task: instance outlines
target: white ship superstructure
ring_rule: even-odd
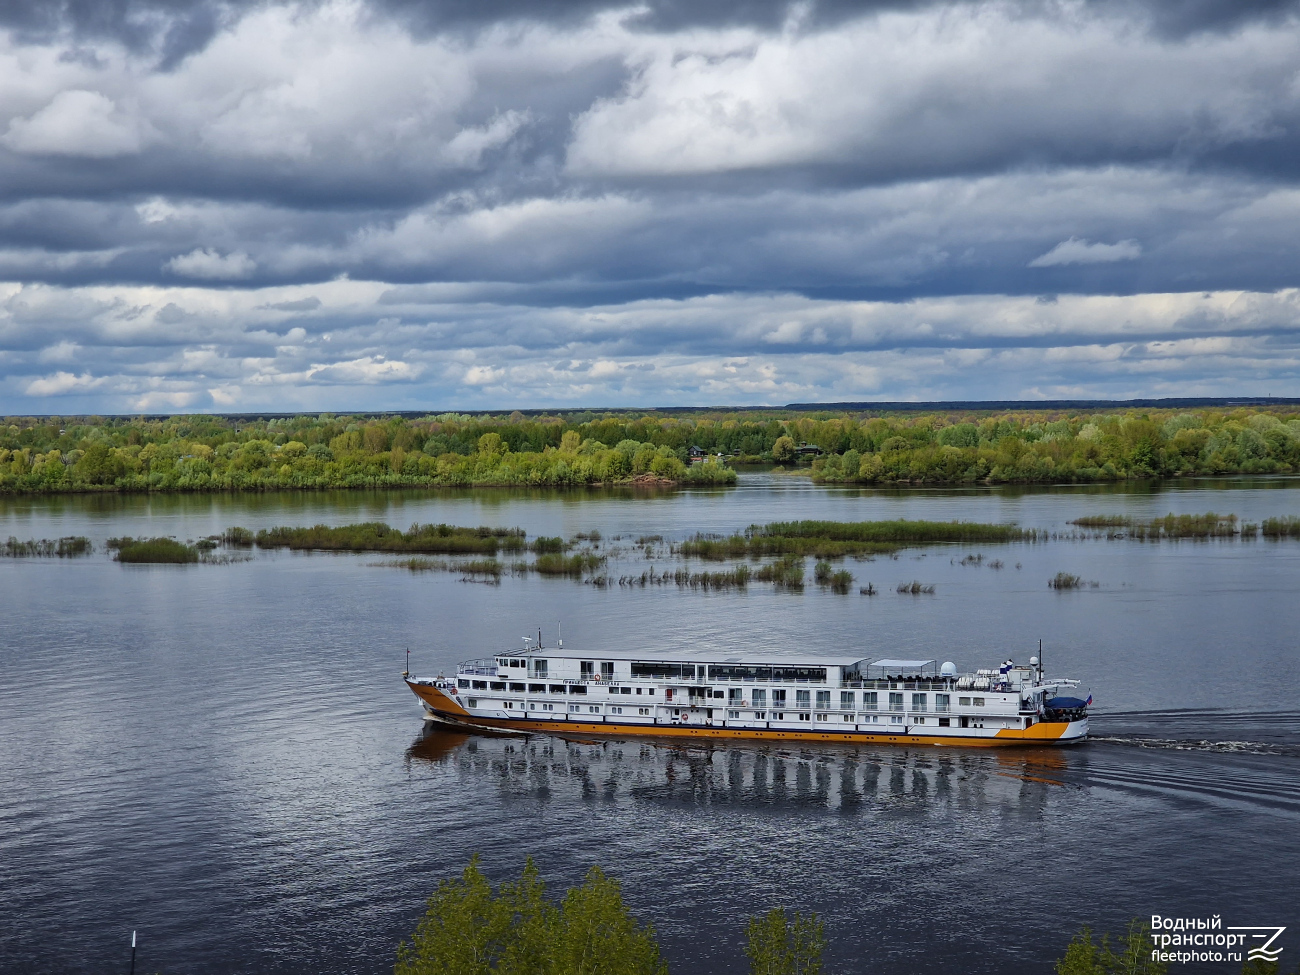
[[[419,679],[404,675],[430,720],[469,730],[692,737],[985,745],[1064,744],[1081,740],[1087,733],[1087,710],[1092,701],[1060,693],[1079,685],[1077,680],[1046,677],[1038,656],[1021,666],[1008,659],[998,667],[959,675],[952,662],[936,667],[933,660],[874,659],[843,656],[734,655],[711,657],[638,651],[589,654],[530,646],[461,664],[453,678]]]

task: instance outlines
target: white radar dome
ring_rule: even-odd
[[[1032,656],[1029,661],[1030,665],[1036,667],[1039,662],[1039,658],[1036,656]]]
[[[946,660],[941,666],[940,672],[942,677],[955,677],[957,674],[957,669],[955,663]]]

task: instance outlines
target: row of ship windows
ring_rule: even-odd
[[[527,710],[549,712],[555,712],[555,704],[547,702],[521,702],[505,700],[501,705],[507,710]],[[652,707],[640,707],[635,709],[609,705],[606,713],[617,715],[630,714],[641,716],[652,716]],[[570,713],[602,714],[603,708],[599,705],[589,705],[585,706],[572,704],[567,707]],[[785,712],[753,711],[753,720],[787,720]],[[863,723],[881,723],[881,716],[864,714],[858,719]],[[813,714],[799,711],[792,720],[813,721]],[[898,725],[905,723],[902,715],[893,715],[889,717],[889,724]],[[950,717],[934,718],[939,727],[950,727]],[[740,719],[742,713],[738,710],[726,710],[727,719]],[[824,722],[832,719],[830,713],[816,713],[815,720]],[[911,723],[915,725],[927,724],[925,716],[913,716]],[[855,724],[855,715],[843,714],[843,722]],[[470,698],[468,702],[470,708],[479,707],[478,699]],[[673,717],[680,717],[680,711],[674,708]],[[983,727],[982,720],[976,727]],[[964,728],[966,719],[962,719]]]
[[[741,690],[732,688],[729,692],[728,705],[759,708],[766,708],[768,704],[768,691],[764,689],[751,690],[749,699],[745,699]],[[909,711],[916,712],[925,712],[931,709],[928,693],[912,693]],[[857,706],[857,692],[845,691],[840,693],[839,710],[855,710]],[[875,692],[863,692],[861,696],[861,709],[866,710],[879,710],[879,694]],[[946,712],[951,710],[951,694],[935,693],[933,703],[933,711]],[[905,695],[900,692],[889,692],[888,697],[888,710],[902,712],[905,704]],[[811,692],[798,689],[795,693],[795,707],[800,710],[811,706]],[[774,689],[771,693],[771,707],[777,709],[787,706],[787,691]],[[985,697],[960,696],[957,705],[963,707],[985,707]],[[831,691],[816,691],[816,708],[828,710],[831,706]]]
[[[607,711],[599,705],[585,705],[572,704],[567,707],[570,713],[582,713],[601,714],[604,709],[605,713],[620,715],[625,714],[636,714],[640,716],[650,716],[653,708],[647,707],[636,708],[619,706],[607,706]],[[526,702],[505,700],[500,703],[506,710],[526,710],[552,712],[556,710],[556,705],[549,702]],[[470,698],[467,703],[471,709],[479,706],[479,701],[475,698]]]
[[[823,667],[726,665],[709,666],[655,661],[651,662],[633,661],[628,665],[633,678],[676,680],[755,680],[826,681],[827,669]],[[594,678],[598,665],[602,680],[613,680],[615,664],[611,661],[579,661],[580,676],[585,679]],[[496,658],[497,667],[526,669],[528,664],[524,658]],[[548,677],[549,661],[545,659],[533,659],[531,673],[537,677]]]
[[[463,689],[504,691],[533,694],[541,693],[583,695],[588,692],[584,685],[546,684],[458,679],[458,687]],[[729,689],[728,705],[764,709],[768,707],[768,689],[753,689],[748,699],[743,697],[743,689]],[[912,693],[909,711],[924,712],[931,709],[928,693]],[[655,688],[625,687],[608,687],[608,693],[627,695],[655,695]],[[841,691],[839,703],[839,710],[857,710],[857,692]],[[951,694],[935,693],[932,709],[936,712],[951,711]],[[866,710],[879,710],[879,694],[875,692],[863,692],[861,696],[861,709]],[[795,709],[807,709],[812,707],[812,692],[805,690],[795,690]],[[888,692],[888,710],[902,712],[905,704],[905,695],[900,692]],[[779,709],[788,706],[787,690],[770,690],[772,708]],[[959,707],[985,707],[985,697],[959,696]],[[827,709],[831,707],[831,691],[816,691],[816,708]],[[721,697],[722,691],[716,691],[713,695]]]
[[[587,687],[583,685],[547,684],[458,679],[457,684],[460,689],[508,691],[514,693],[543,694],[541,693],[586,695]],[[610,687],[608,693],[616,695],[643,694],[643,688],[621,687]],[[645,688],[644,693],[650,696],[655,696],[655,688]]]
[[[872,714],[864,714],[856,716],[852,714],[841,714],[843,723],[884,723],[881,716]],[[752,715],[754,720],[788,720],[785,712],[753,711]],[[946,717],[928,719],[941,727],[951,727],[951,719]],[[901,725],[905,723],[903,715],[890,715],[888,723],[892,725]],[[814,719],[814,714],[799,712],[792,720],[809,721]],[[815,713],[815,719],[820,722],[832,721],[832,713]],[[915,725],[927,724],[927,717],[914,715],[909,723]],[[726,710],[727,719],[738,719],[742,717],[740,710]],[[962,727],[967,727],[966,718],[962,718]],[[974,727],[983,727],[982,720]]]

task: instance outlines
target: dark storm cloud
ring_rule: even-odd
[[[460,402],[757,402],[919,395],[1033,394],[1207,392],[1247,378],[1260,393],[1293,382],[1300,367],[1295,239],[1300,220],[1300,29],[1294,4],[1097,2],[684,3],[482,2],[110,3],[0,5],[0,72],[0,303],[0,403],[116,404],[121,408],[344,407],[358,389]]]
[[[152,46],[161,50],[166,64],[205,46],[222,24],[261,4],[264,0],[236,0],[220,3],[207,0],[8,0],[0,5],[0,25],[37,37],[66,33],[78,38],[118,40],[134,48]],[[380,0],[376,9],[399,15],[423,31],[481,27],[505,21],[532,21],[563,25],[577,23],[603,11],[642,7],[634,22],[648,30],[677,30],[698,26],[754,26],[772,29],[787,21],[796,5],[787,0],[647,0],[635,4],[610,0]],[[1178,36],[1205,30],[1230,30],[1250,21],[1277,21],[1296,12],[1296,0],[1189,0],[1179,3],[1163,3],[1152,0],[1109,0],[1108,5],[1137,21]],[[815,0],[801,15],[806,24],[825,25],[882,10],[909,10],[930,5],[934,0]],[[1052,4],[1022,3],[1027,11]]]

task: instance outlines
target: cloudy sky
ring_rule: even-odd
[[[781,403],[810,401],[1300,394],[1300,13],[1295,5],[1261,0],[974,2],[714,0],[326,0],[298,3],[192,0],[10,0],[0,5],[0,413],[487,408]]]

